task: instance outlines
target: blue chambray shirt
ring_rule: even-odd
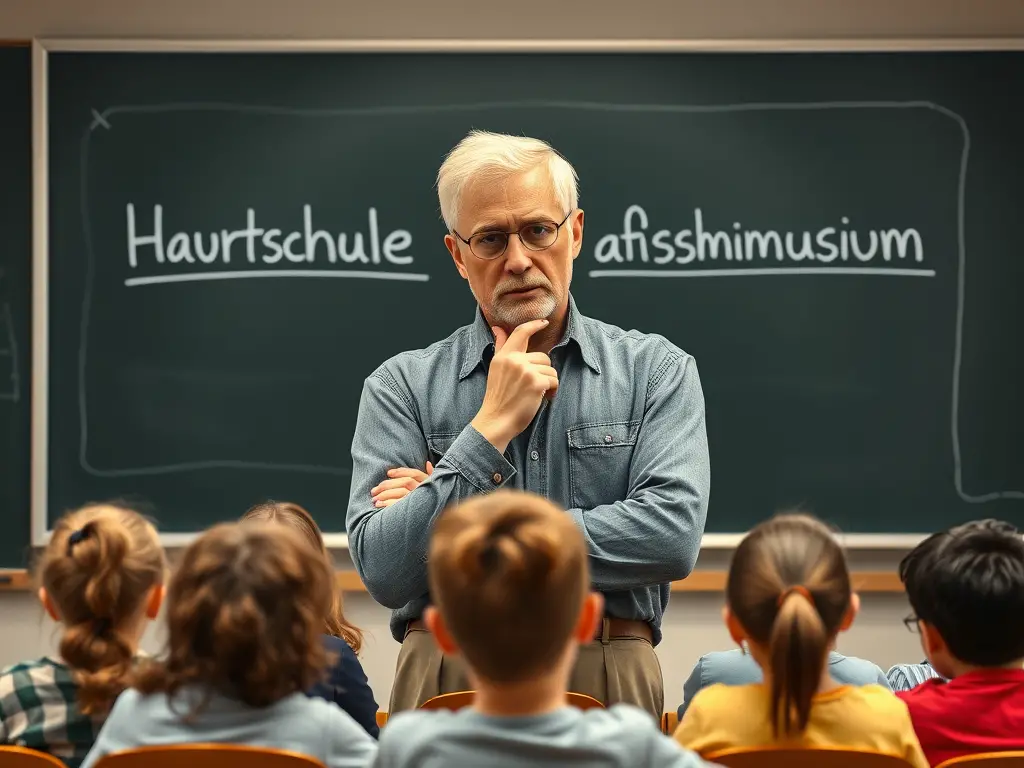
[[[392,609],[391,632],[401,642],[408,621],[419,618],[429,601],[426,560],[432,524],[442,510],[452,504],[502,487],[531,490],[566,508],[582,530],[589,547],[592,585],[605,596],[607,617],[649,621],[657,645],[671,581],[686,577],[695,565],[706,520],[710,481],[704,399],[694,359],[660,335],[628,331],[581,315],[570,296],[566,333],[549,355],[559,375],[559,391],[502,454],[471,426],[485,394],[488,366],[494,350],[493,336],[479,309],[474,322],[425,349],[401,353],[385,362],[364,383],[352,446],[353,473],[347,517],[350,551],[359,574],[374,600]],[[430,478],[393,506],[376,509],[369,493],[394,466],[423,467],[428,460],[436,466]]]

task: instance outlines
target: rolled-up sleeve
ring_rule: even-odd
[[[475,429],[467,425],[450,446],[428,480],[390,507],[375,508],[369,491],[386,478],[387,470],[396,467],[423,467],[429,458],[427,441],[410,392],[394,375],[382,367],[364,382],[352,446],[352,482],[346,519],[350,549],[356,569],[372,597],[386,607],[397,609],[428,594],[426,560],[429,538],[434,520],[444,508],[476,494],[502,488],[517,471],[502,454]]]
[[[592,582],[600,591],[632,590],[688,577],[696,562],[704,529],[710,490],[710,463],[705,421],[705,402],[695,361],[685,353],[667,358],[650,377],[646,407],[629,470],[629,485],[625,500],[588,509],[573,508],[569,511],[583,531],[589,547]]]

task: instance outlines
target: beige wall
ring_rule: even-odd
[[[1024,36],[1024,3],[1014,0],[685,0],[634,0],[628,3],[593,0],[586,2],[524,0],[502,5],[475,0],[383,0],[362,4],[323,0],[0,0],[0,38],[27,38],[37,36],[374,39],[379,38],[486,38],[529,35],[538,38],[750,39],[995,37]],[[674,706],[693,661],[703,652],[729,646],[719,619],[720,595],[675,595],[665,620],[665,640],[659,650],[666,681],[667,705]],[[842,651],[872,659],[884,667],[902,661],[915,661],[921,655],[915,637],[906,632],[899,621],[907,609],[902,595],[866,595],[861,619],[841,643]],[[39,654],[51,645],[53,627],[43,621],[31,594],[0,594],[0,665]],[[387,613],[364,595],[350,597],[347,611],[370,634],[363,660],[379,701],[386,706],[398,647],[387,630]],[[897,555],[860,553],[856,560],[877,568],[893,568]],[[146,636],[145,648],[156,651],[160,643],[157,627]]]
[[[388,0],[360,3],[333,0],[59,0],[0,0],[0,38],[64,35],[85,36],[340,38],[492,38],[505,35],[556,38],[725,39],[731,38],[784,39],[798,38],[1007,36],[1024,34],[1024,4],[1017,0],[737,0],[633,0],[627,4],[608,0],[522,0],[501,4],[484,0]]]

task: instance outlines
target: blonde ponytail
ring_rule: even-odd
[[[59,649],[61,657],[72,671],[78,688],[76,696],[83,714],[103,714],[126,686],[133,666],[134,652],[131,639],[125,633],[126,623],[137,619],[151,590],[163,582],[166,563],[155,529],[133,510],[115,506],[97,505],[83,508],[66,516],[59,521],[38,566],[38,580],[47,593],[63,626]]]

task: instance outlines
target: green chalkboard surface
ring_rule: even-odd
[[[50,200],[49,519],[84,499],[133,494],[153,502],[164,531],[189,532],[238,514],[260,497],[288,498],[310,506],[327,531],[343,531],[350,470],[349,448],[362,381],[381,361],[401,350],[427,345],[472,319],[474,302],[449,260],[432,182],[445,152],[472,127],[541,136],[559,148],[579,170],[587,230],[572,289],[582,311],[621,326],[663,333],[697,358],[706,397],[713,472],[708,531],[738,532],[782,506],[804,504],[852,533],[916,533],[986,514],[1024,522],[1024,266],[1018,237],[1024,198],[1024,97],[1010,84],[1024,82],[1024,54],[995,52],[815,54],[236,54],[52,52],[49,61]]]
[[[0,45],[0,170],[0,568],[23,568],[28,562],[30,538],[30,398],[29,378],[31,345],[30,330],[31,307],[31,51],[27,45]]]

